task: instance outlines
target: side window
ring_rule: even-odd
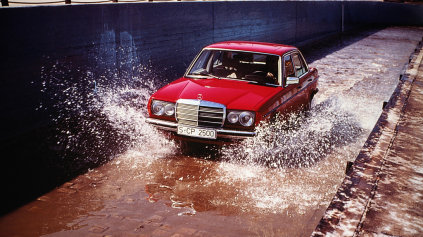
[[[293,63],[291,55],[288,55],[284,57],[284,64],[285,78],[290,77],[295,77],[295,73],[293,65]]]
[[[302,57],[300,57],[298,53],[296,53],[292,55],[293,62],[295,71],[296,77],[301,77],[306,71],[307,70],[304,62],[302,59]]]

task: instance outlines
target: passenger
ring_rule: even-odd
[[[226,52],[222,60],[222,65],[225,67],[226,71],[224,77],[231,78],[237,78],[237,69],[239,64],[239,60],[235,58],[232,52]]]
[[[295,73],[291,57],[289,55],[289,59],[287,56],[285,59],[285,67],[286,77],[295,77]]]

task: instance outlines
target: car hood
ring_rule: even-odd
[[[213,78],[209,79],[201,79],[181,78],[171,83],[157,91],[153,96],[154,99],[164,100],[166,101],[175,102],[179,99],[199,99],[200,96],[202,100],[223,104],[229,109],[250,110],[256,110],[259,103],[265,98],[275,93],[281,87],[275,87],[255,84],[245,81],[222,79],[217,79]]]

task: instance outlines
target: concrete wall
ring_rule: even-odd
[[[332,34],[340,33],[342,29],[342,11],[344,11],[344,30],[371,23],[390,24],[423,25],[423,6],[377,2],[293,2],[289,1],[231,2],[189,2],[106,4],[51,6],[24,7],[16,8],[4,7],[0,9],[0,45],[1,49],[0,58],[0,114],[1,140],[34,127],[48,120],[49,112],[39,109],[40,103],[49,103],[48,95],[40,92],[43,88],[43,77],[54,64],[67,65],[68,73],[56,80],[72,80],[72,73],[79,69],[95,71],[97,77],[101,70],[113,70],[121,74],[114,79],[127,77],[129,84],[134,72],[127,72],[137,65],[145,65],[157,72],[164,81],[172,80],[181,75],[199,50],[204,46],[214,42],[226,40],[252,40],[291,44],[295,45]]]

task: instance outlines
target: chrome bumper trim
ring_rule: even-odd
[[[165,126],[170,128],[174,128],[176,129],[177,127],[177,123],[175,122],[162,120],[151,118],[147,118],[145,121],[148,123],[152,124],[157,125]]]
[[[242,139],[253,136],[257,135],[255,131],[245,131],[229,130],[221,128],[216,128],[214,129],[217,133],[218,138],[223,138]],[[151,118],[147,118],[145,121],[148,123],[155,125],[159,127],[164,130],[169,131],[177,132],[177,128],[178,124],[175,122],[167,121]]]

